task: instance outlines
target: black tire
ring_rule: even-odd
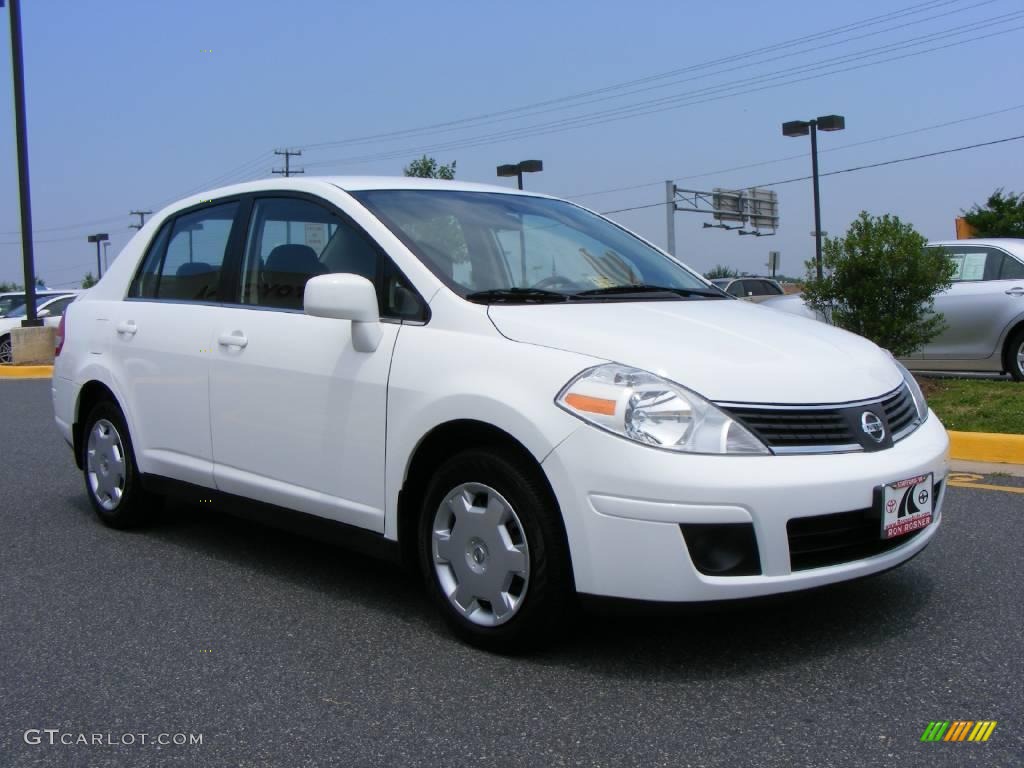
[[[1024,354],[1024,326],[1014,332],[1010,337],[1008,341],[1005,356],[1005,362],[1007,370],[1014,379],[1019,382],[1024,382],[1024,360],[1021,359],[1021,355]]]
[[[513,453],[492,449],[466,450],[447,460],[432,477],[420,510],[417,545],[420,568],[431,598],[455,634],[468,643],[489,651],[511,654],[526,652],[550,643],[562,633],[573,613],[574,593],[569,555],[559,511],[537,467]],[[438,571],[445,568],[445,559],[435,568],[434,525],[442,504],[454,490],[468,484],[485,486],[494,491],[497,499],[510,505],[514,519],[504,531],[511,536],[507,541],[519,541],[521,533],[525,535],[527,577],[519,586],[518,602],[510,617],[494,625],[482,625],[466,616],[447,595]],[[454,524],[451,528],[451,540],[471,569],[470,542]],[[477,614],[484,614],[490,603],[477,603]],[[486,499],[489,494],[481,493],[476,499]],[[493,556],[493,563],[499,563],[499,556]],[[496,567],[494,573],[501,574],[501,567]]]
[[[118,529],[136,528],[148,521],[159,503],[159,499],[144,491],[141,485],[129,432],[123,414],[115,403],[105,399],[94,406],[84,422],[82,434],[82,462],[86,491],[95,512],[105,525]],[[118,488],[119,494],[105,492],[107,488]],[[111,457],[115,454],[120,454],[120,463]],[[95,444],[91,439],[96,432]]]
[[[13,362],[12,340],[10,335],[5,335],[0,338],[0,364],[9,364]]]

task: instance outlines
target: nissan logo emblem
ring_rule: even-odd
[[[864,411],[861,416],[861,427],[864,433],[870,437],[876,442],[881,443],[885,437],[886,431],[881,419],[874,412],[868,411]]]

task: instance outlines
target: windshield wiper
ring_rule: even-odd
[[[571,300],[571,296],[560,292],[534,288],[509,287],[511,288],[500,288],[478,291],[470,293],[465,296],[466,300],[482,303],[525,303],[534,302],[541,303],[564,302]]]
[[[726,294],[710,289],[694,289],[660,286],[645,284],[637,284],[635,285],[620,285],[586,290],[574,293],[574,297],[582,297],[619,296],[637,294],[651,294],[655,293],[670,294],[677,297],[686,297],[697,296],[709,298],[725,298]]]

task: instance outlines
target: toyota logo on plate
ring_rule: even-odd
[[[870,437],[876,442],[881,443],[885,436],[885,428],[880,418],[874,412],[866,411],[861,414],[861,426],[864,433]]]

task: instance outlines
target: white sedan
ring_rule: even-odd
[[[12,328],[20,327],[22,322],[28,315],[24,304],[20,304],[7,314],[0,318],[0,364],[9,364],[13,360],[11,333]],[[54,295],[40,297],[37,303],[37,316],[43,320],[44,324],[57,327],[68,305],[77,298],[77,294]]]
[[[98,284],[70,306],[60,329],[52,387],[56,422],[83,474],[85,491],[100,520],[113,528],[141,524],[152,511],[154,496],[174,494],[322,536],[343,534],[352,544],[417,566],[434,603],[457,635],[486,648],[515,651],[547,639],[566,623],[581,596],[675,603],[743,598],[805,589],[886,571],[917,555],[937,535],[945,490],[948,438],[913,379],[889,354],[858,336],[731,299],[656,247],[596,214],[568,202],[504,188],[409,178],[306,178],[257,181],[198,194],[153,215]]]

